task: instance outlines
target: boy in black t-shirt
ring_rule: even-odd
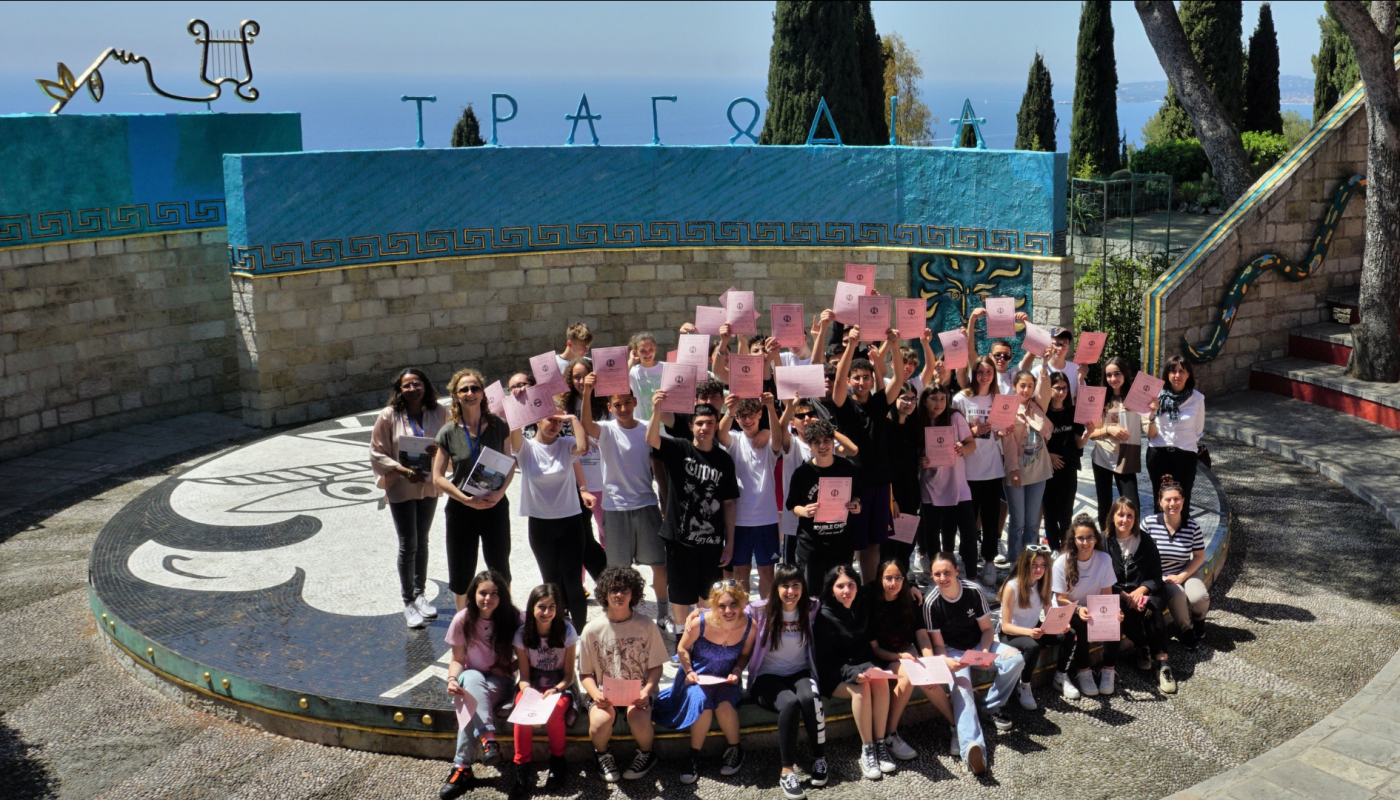
[[[676,630],[681,628],[693,605],[708,594],[711,584],[719,580],[721,569],[731,558],[734,542],[735,504],[739,491],[733,459],[723,448],[716,446],[714,438],[719,419],[718,409],[708,404],[697,404],[691,417],[692,441],[662,437],[662,413],[654,413],[648,423],[647,440],[655,458],[663,464],[668,484],[668,501],[660,534],[667,547],[667,589]],[[666,392],[660,389],[653,396],[653,409],[665,400]]]
[[[857,467],[848,459],[833,455],[835,429],[825,420],[813,419],[807,423],[801,439],[811,450],[811,459],[796,468],[792,475],[785,500],[786,507],[798,517],[796,557],[799,564],[804,565],[808,586],[822,586],[827,570],[838,565],[850,565],[854,554],[853,516],[861,511],[861,495],[863,484]],[[848,478],[852,480],[851,501],[847,504],[848,516],[844,521],[818,523],[815,519],[818,509],[817,496],[820,479],[825,478]]]

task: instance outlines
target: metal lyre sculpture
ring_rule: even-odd
[[[101,102],[104,90],[104,82],[99,69],[110,57],[123,64],[139,63],[143,66],[151,89],[160,96],[179,101],[207,103],[220,98],[224,84],[234,83],[234,94],[246,102],[253,102],[259,98],[259,91],[250,85],[253,75],[248,49],[261,30],[257,21],[247,20],[240,23],[236,38],[232,38],[232,32],[211,32],[205,20],[193,19],[186,29],[202,47],[200,80],[215,90],[206,97],[189,97],[167,92],[156,85],[149,60],[133,52],[116,48],[108,48],[83,72],[75,79],[70,69],[62,62],[58,62],[58,81],[38,79],[37,83],[47,95],[57,101],[49,113],[58,114],[84,85],[95,102]]]

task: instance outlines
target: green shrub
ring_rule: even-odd
[[[1170,264],[1171,260],[1166,254],[1154,253],[1135,260],[1119,257],[1109,257],[1106,288],[1103,261],[1093,261],[1075,284],[1075,328],[1080,331],[1087,330],[1108,333],[1102,360],[1115,355],[1126,359],[1134,374],[1140,368],[1142,339],[1143,304],[1146,291]],[[1090,369],[1089,380],[1101,386],[1101,366],[1095,365]]]
[[[1251,132],[1241,133],[1242,143],[1250,159],[1253,174],[1257,177],[1280,160],[1291,148],[1285,135],[1268,132]]]
[[[1164,173],[1172,176],[1176,183],[1193,180],[1211,168],[1202,147],[1196,139],[1186,139],[1146,145],[1132,155],[1131,168],[1135,173]]]

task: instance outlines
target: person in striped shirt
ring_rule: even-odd
[[[1146,517],[1142,523],[1143,530],[1151,536],[1160,553],[1165,587],[1176,637],[1186,648],[1194,650],[1204,634],[1205,620],[1210,603],[1208,591],[1201,578],[1201,568],[1205,559],[1204,536],[1199,524],[1184,513],[1185,499],[1183,488],[1171,475],[1163,475],[1157,500],[1163,512]]]

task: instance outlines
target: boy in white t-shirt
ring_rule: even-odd
[[[761,400],[750,398],[740,399],[731,394],[724,401],[724,414],[717,429],[716,440],[731,454],[741,492],[736,505],[734,549],[731,561],[735,578],[749,592],[751,563],[756,561],[759,575],[759,596],[767,598],[776,563],[781,559],[779,543],[779,519],[774,486],[774,469],[778,458],[785,450],[786,432],[779,423],[772,394],[764,392]],[[770,430],[759,430],[760,413],[767,411]],[[732,430],[736,419],[741,430],[737,435]]]
[[[1065,328],[1053,328],[1052,339],[1055,353],[1050,362],[1050,373],[1058,372],[1067,375],[1071,399],[1077,398],[1077,390],[1083,381],[1078,364],[1067,360],[1073,340],[1073,331]],[[1039,360],[1034,353],[1026,352],[1020,363],[1020,370],[1030,371]]]

